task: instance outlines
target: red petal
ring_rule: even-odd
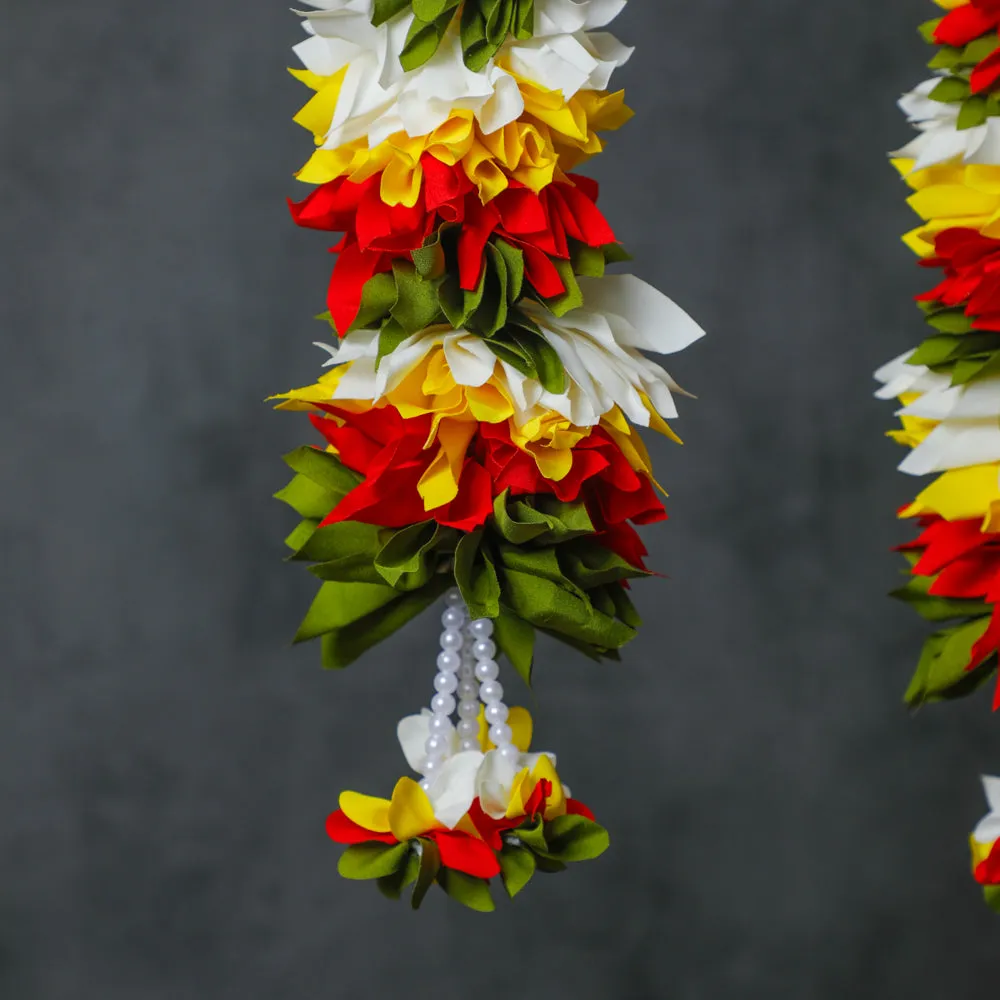
[[[567,814],[572,815],[580,815],[592,821],[596,821],[594,815],[588,807],[578,800],[572,799],[567,799]]]
[[[476,877],[490,879],[501,873],[501,869],[495,854],[484,842],[463,832],[452,830],[448,831],[435,831],[427,836],[438,845],[442,866]]]
[[[340,844],[351,845],[369,842],[377,842],[389,844],[399,843],[393,833],[377,833],[368,830],[349,819],[342,810],[338,810],[328,816],[326,823],[326,832],[331,839]]]

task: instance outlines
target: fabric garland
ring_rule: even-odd
[[[965,696],[985,685],[994,684],[993,708],[1000,711],[1000,682],[996,679],[1000,633],[1000,278],[1000,0],[934,0],[944,13],[921,26],[922,35],[935,49],[929,65],[934,75],[901,98],[900,107],[920,135],[893,155],[892,162],[912,192],[908,200],[921,222],[903,238],[931,274],[930,288],[916,297],[929,329],[922,344],[878,369],[879,398],[899,400],[901,427],[889,435],[910,450],[899,469],[911,475],[937,477],[898,513],[916,523],[919,535],[900,549],[908,564],[905,583],[894,593],[935,627],[925,644],[905,699],[911,707]],[[972,836],[973,871],[990,905],[1000,912],[1000,778],[984,778],[990,813]]]
[[[684,391],[649,354],[676,354],[705,334],[675,303],[635,276],[605,272],[630,258],[599,205],[599,185],[577,171],[632,114],[609,80],[632,52],[604,29],[626,0],[311,0],[293,73],[313,94],[294,119],[314,136],[315,151],[296,176],[312,189],[289,206],[297,225],[334,234],[322,347],[329,356],[313,384],[274,396],[279,409],[309,415],[312,442],[285,456],[294,478],[276,495],[301,518],[285,543],[320,583],[295,641],[319,640],[323,667],[342,669],[444,598],[443,631],[432,709],[401,721],[397,735],[409,768],[424,778],[402,777],[386,799],[346,791],[326,824],[330,838],[346,847],[338,869],[348,879],[374,880],[385,895],[419,905],[433,884],[473,910],[492,910],[494,879],[513,897],[534,877],[601,855],[609,834],[563,784],[552,753],[531,753],[532,721],[526,710],[505,705],[498,677],[500,653],[529,685],[539,631],[596,660],[616,660],[642,624],[630,596],[630,582],[652,574],[636,527],[668,517],[639,427],[680,442],[670,426]]]

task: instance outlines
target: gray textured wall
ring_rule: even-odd
[[[924,51],[913,27],[933,10],[917,0],[699,0],[692,4],[634,0],[616,31],[641,47],[620,78],[639,114],[592,169],[604,182],[603,207],[637,257],[636,269],[691,309],[712,335],[670,366],[702,398],[683,406],[684,449],[654,443],[673,521],[647,533],[657,564],[672,576],[637,588],[648,625],[620,669],[604,669],[547,646],[537,675],[538,727],[569,781],[613,828],[614,850],[600,863],[535,885],[518,904],[479,919],[435,896],[419,917],[338,876],[322,824],[340,788],[389,789],[401,766],[393,724],[427,697],[437,623],[428,616],[342,677],[321,674],[315,649],[286,645],[312,588],[307,573],[281,565],[288,512],[268,498],[285,478],[279,455],[308,437],[304,420],[269,412],[264,395],[308,380],[321,358],[310,346],[329,268],[323,236],[294,230],[282,200],[310,142],[289,120],[303,95],[283,69],[299,28],[282,4],[266,0],[20,4],[3,0],[4,325],[3,694],[0,700],[0,995],[6,1000],[279,1000],[333,996],[663,998],[974,998],[989,992],[1000,929],[969,880],[964,836],[983,810],[976,774],[1000,761],[988,697],[907,717],[900,699],[925,628],[882,595],[894,582],[895,507],[913,493],[883,432],[892,411],[871,399],[870,371],[921,333],[909,297],[921,281],[897,236],[911,221],[881,151],[906,136],[892,99],[921,76]]]

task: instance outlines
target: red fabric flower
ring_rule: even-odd
[[[548,799],[552,793],[552,783],[545,779],[539,779],[531,795],[525,804],[525,814],[518,817],[496,819],[488,815],[482,808],[477,798],[469,809],[469,817],[485,843],[493,850],[499,852],[503,847],[502,835],[527,824],[532,824],[544,815]],[[576,800],[568,799],[566,803],[566,812],[570,815],[580,815],[595,822],[594,815],[587,806]]]
[[[299,226],[344,233],[343,239],[331,251],[339,254],[328,291],[328,303],[337,331],[346,332],[358,313],[364,283],[375,274],[391,270],[392,260],[409,257],[442,223],[461,223],[458,243],[459,275],[462,289],[474,290],[481,276],[486,243],[494,234],[524,251],[526,278],[542,298],[551,298],[566,290],[553,260],[569,260],[569,238],[595,248],[615,242],[614,232],[596,205],[599,185],[589,178],[571,174],[572,183],[554,182],[537,194],[516,181],[485,206],[460,165],[450,166],[428,154],[423,157],[424,183],[414,207],[388,206],[380,198],[381,174],[357,184],[342,177],[319,187],[300,203],[289,202],[294,220]]]
[[[493,500],[507,489],[515,496],[549,493],[568,503],[583,498],[599,533],[605,536],[608,546],[638,567],[645,552],[629,522],[644,524],[666,519],[666,513],[647,476],[635,471],[606,431],[598,427],[574,449],[571,472],[560,482],[547,481],[539,472],[533,458],[513,444],[506,424],[477,424],[458,479],[458,494],[450,503],[427,512],[417,486],[435,458],[437,449],[425,447],[432,430],[431,415],[405,419],[392,407],[380,407],[357,414],[325,404],[320,408],[332,416],[312,415],[313,423],[347,467],[365,476],[364,481],[351,491],[325,519],[323,525],[352,520],[396,529],[431,519],[466,532],[484,524],[493,511]]]
[[[950,307],[963,306],[975,329],[1000,330],[1000,240],[984,236],[974,229],[952,228],[939,233],[935,239],[935,255],[921,261],[922,266],[943,269],[946,277],[935,288],[916,297],[918,301],[939,302]]]
[[[442,866],[479,878],[491,879],[500,873],[500,866],[493,852],[482,840],[461,831],[444,829],[430,831],[420,836],[435,843],[438,849]],[[370,842],[394,845],[400,843],[392,833],[376,833],[358,825],[344,815],[343,811],[338,809],[328,817],[326,825],[328,836],[336,842],[347,846]]]
[[[993,846],[989,855],[975,867],[975,877],[977,882],[982,885],[1000,885],[1000,839]]]
[[[934,31],[934,39],[937,43],[961,48],[978,38],[1000,27],[1000,0],[970,0],[969,4],[953,9],[944,16]],[[1000,77],[1000,51],[996,51],[981,61],[972,72],[970,80],[971,89],[976,94],[992,88]]]
[[[917,539],[901,548],[908,551],[924,550],[912,571],[916,575],[936,577],[929,590],[930,595],[951,599],[969,599],[991,604],[994,608],[987,630],[972,648],[967,669],[972,671],[990,656],[1000,652],[1000,534],[982,532],[980,520],[947,521],[935,515],[922,518],[923,531]],[[994,698],[994,709],[1000,709],[1000,683]]]

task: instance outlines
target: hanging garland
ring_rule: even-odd
[[[286,544],[322,583],[296,640],[319,639],[323,666],[342,669],[443,598],[443,630],[430,709],[400,721],[397,736],[412,776],[399,779],[389,799],[345,792],[326,826],[331,839],[346,847],[338,868],[347,879],[373,879],[390,898],[408,892],[415,908],[434,884],[472,910],[491,910],[494,879],[513,897],[536,874],[598,857],[609,845],[608,833],[562,783],[553,753],[531,753],[531,715],[506,703],[497,661],[501,653],[526,683],[531,681],[538,630],[597,660],[615,659],[641,626],[628,585],[650,574],[636,526],[667,518],[637,426],[678,441],[670,427],[679,387],[645,352],[675,354],[704,334],[672,301],[632,275],[605,276],[606,266],[630,259],[598,205],[598,185],[574,170],[604,148],[601,133],[623,125],[632,114],[608,81],[632,52],[602,29],[625,5],[618,0],[313,0],[293,75],[315,93],[294,119],[314,135],[316,150],[296,176],[314,189],[290,209],[299,226],[340,234],[327,297],[328,369],[314,384],[277,396],[279,409],[308,413],[317,442],[285,456],[295,477],[278,495],[301,519]]]
[[[929,328],[923,343],[876,371],[882,399],[899,398],[902,427],[889,435],[912,450],[899,467],[908,474],[938,476],[899,515],[916,522],[920,534],[900,549],[909,566],[905,584],[894,593],[937,628],[926,641],[905,700],[913,706],[965,696],[994,680],[1000,645],[1000,266],[1000,0],[934,0],[947,13],[921,26],[923,37],[936,48],[929,65],[935,75],[902,98],[900,106],[920,135],[894,155],[893,164],[914,193],[907,200],[922,222],[903,239],[933,276],[934,287],[916,297]],[[991,812],[972,835],[973,871],[990,905],[1000,912],[1000,779],[986,778],[984,782]],[[1000,709],[1000,681],[995,688],[994,709]]]

